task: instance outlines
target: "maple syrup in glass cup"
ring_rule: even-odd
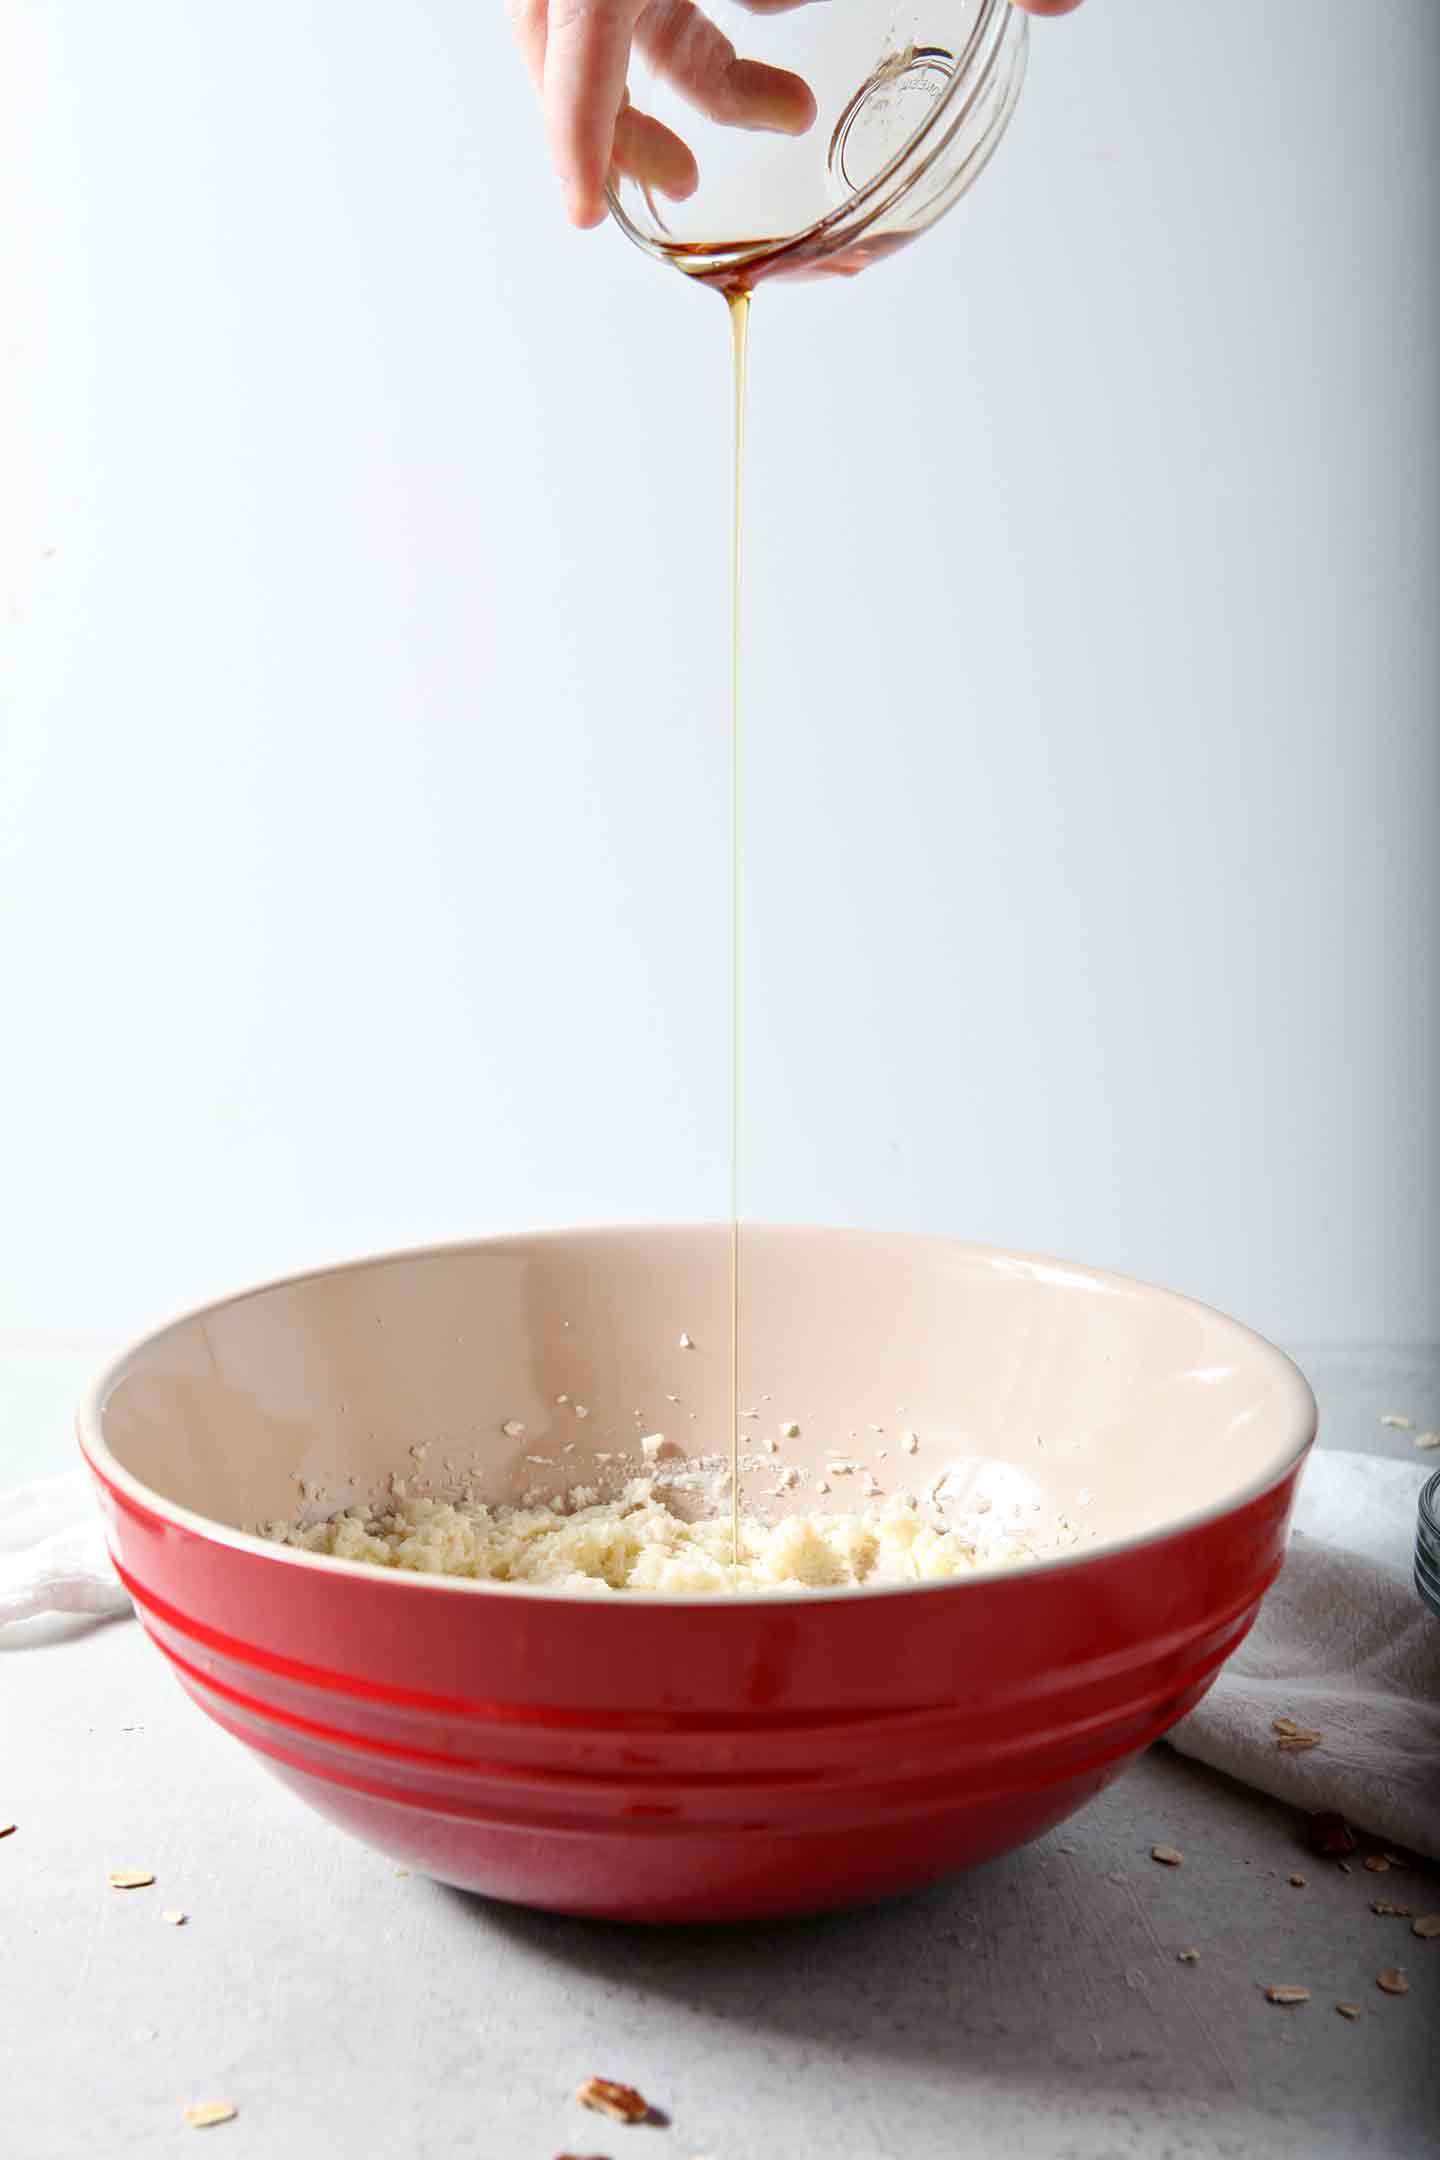
[[[629,238],[652,255],[727,293],[747,292],[769,278],[853,273],[903,245],[934,223],[979,176],[1005,130],[1023,82],[1028,45],[1028,17],[1008,0],[898,0],[710,0],[704,15],[741,58],[742,67],[726,77],[722,55],[689,0],[652,0],[634,39],[628,89],[638,135],[650,120],[669,130],[693,155],[699,184],[682,200],[647,180],[617,169],[608,190],[611,213]],[[753,123],[774,116],[804,132],[775,132]],[[807,102],[796,76],[813,97],[814,119],[803,127]]]

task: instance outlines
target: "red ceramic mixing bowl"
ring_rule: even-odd
[[[762,1426],[799,1423],[779,1458],[802,1471],[795,1496],[758,1505],[816,1507],[815,1474],[838,1448],[873,1463],[882,1483],[952,1471],[973,1496],[988,1479],[1038,1525],[1067,1515],[1080,1541],[1042,1563],[930,1585],[718,1598],[566,1593],[389,1571],[276,1547],[252,1530],[305,1504],[312,1519],[376,1492],[398,1470],[427,1491],[471,1478],[489,1499],[584,1476],[656,1429],[696,1454],[721,1444],[728,1425],[727,1231],[705,1226],[548,1233],[381,1259],[277,1284],[200,1312],[141,1343],[103,1375],[79,1419],[114,1558],[147,1630],[198,1704],[322,1812],[408,1866],[491,1896],[577,1914],[650,1921],[726,1920],[863,1901],[915,1886],[1025,1843],[1080,1807],[1198,1700],[1247,1630],[1280,1565],[1295,1482],[1316,1425],[1312,1395],[1287,1358],[1241,1326],[1183,1298],[1075,1266],[923,1238],[746,1226],[743,1393]]]

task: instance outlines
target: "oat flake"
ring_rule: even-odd
[[[1180,1851],[1170,1845],[1156,1845],[1151,1848],[1151,1860],[1168,1867],[1180,1867],[1183,1863],[1183,1856]]]
[[[1280,1986],[1267,1986],[1265,1992],[1267,2000],[1274,2004],[1287,2005],[1296,2005],[1306,2003],[1311,1999],[1310,1991],[1305,1987],[1282,1985]]]
[[[153,1885],[156,1879],[153,1873],[141,1870],[122,1869],[109,1871],[107,1878],[109,1886],[118,1890],[129,1890]]]
[[[230,2102],[209,2102],[186,2107],[184,2111],[184,2120],[190,2126],[199,2129],[210,2127],[235,2119],[239,2110]]]
[[[1362,2015],[1362,2005],[1339,2000],[1335,2005],[1336,2012],[1347,2020],[1354,2021]]]
[[[1422,1939],[1433,1939],[1440,1938],[1440,1912],[1424,1914],[1413,1921],[1411,1933]]]
[[[1410,1985],[1402,1970],[1398,1968],[1387,1968],[1377,1976],[1376,1984],[1379,1989],[1391,1995],[1402,1995],[1408,1993]]]

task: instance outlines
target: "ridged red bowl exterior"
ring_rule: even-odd
[[[111,1545],[142,1622],[194,1699],[317,1808],[395,1858],[453,1884],[526,1905],[637,1922],[722,1921],[861,1902],[917,1886],[1025,1843],[1071,1813],[1195,1704],[1246,1631],[1280,1565],[1298,1463],[1274,1486],[1215,1519],[1089,1560],[893,1594],[675,1604],[477,1593],[469,1586],[296,1564],[195,1531],[124,1491],[92,1461]]]

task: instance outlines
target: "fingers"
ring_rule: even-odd
[[[633,40],[653,67],[693,106],[716,121],[729,126],[790,134],[803,134],[816,120],[816,104],[808,85],[797,75],[762,63],[738,59],[731,41],[689,0],[652,0],[637,21]]]
[[[801,78],[787,71],[738,58],[730,41],[687,0],[580,0],[518,0],[505,1],[526,68],[542,97],[550,150],[573,224],[588,228],[601,222],[605,212],[605,186],[612,164],[673,199],[685,199],[699,184],[694,156],[674,132],[628,106],[626,78],[632,36],[652,65],[696,108],[725,125],[790,134],[805,133],[816,117],[815,99]],[[805,0],[742,0],[754,12],[780,12]],[[1035,0],[1035,4],[1055,6],[1058,0]]]
[[[550,0],[543,64],[544,115],[552,159],[561,181],[572,223],[583,228],[598,225],[605,215],[605,190],[624,93],[631,35],[642,0]]]
[[[615,166],[645,187],[657,190],[673,200],[684,200],[694,193],[700,180],[695,158],[683,141],[661,123],[627,105],[621,111],[615,128],[613,159]]]

